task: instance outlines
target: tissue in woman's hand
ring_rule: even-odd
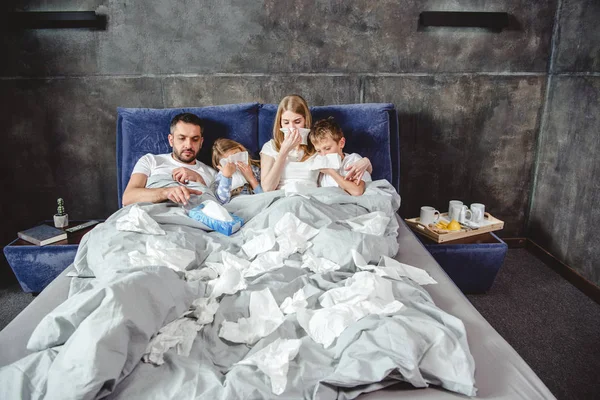
[[[336,153],[331,153],[333,154],[319,155],[315,156],[312,161],[310,168],[311,170],[324,169],[329,168],[339,170],[341,166],[341,156]]]
[[[310,134],[310,129],[304,128],[294,128],[298,130],[300,135],[302,139],[301,144],[307,145],[308,143],[307,139],[309,132]],[[288,128],[280,128],[281,132],[283,132],[286,138],[289,133],[290,129]]]

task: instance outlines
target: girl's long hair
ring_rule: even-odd
[[[220,161],[224,154],[234,149],[238,149],[242,152],[247,151],[245,147],[239,143],[233,140],[224,138],[218,138],[214,143],[212,147],[212,164],[215,169],[220,165]],[[249,155],[249,164],[260,168],[260,161],[250,158],[250,152]]]
[[[299,95],[293,94],[294,95],[289,95],[283,98],[279,104],[277,111],[273,128],[273,137],[276,150],[279,152],[282,143],[284,139],[284,134],[280,131],[281,125],[282,114],[286,111],[291,111],[304,117],[305,121],[305,128],[310,129],[312,124],[312,117],[307,103],[305,99]],[[314,147],[310,141],[308,141],[308,145],[301,144],[300,146],[304,151],[304,156],[302,161],[304,161],[315,153]]]

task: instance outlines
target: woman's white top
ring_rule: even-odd
[[[283,189],[287,184],[304,185],[310,187],[317,187],[317,182],[319,174],[319,170],[311,170],[311,161],[314,155],[303,162],[300,161],[304,155],[304,151],[301,149],[290,151],[286,159],[286,161],[277,189]],[[260,153],[277,159],[279,157],[279,153],[275,148],[273,139],[263,145]]]

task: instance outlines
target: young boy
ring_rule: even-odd
[[[345,179],[347,172],[345,168],[362,159],[362,157],[356,153],[348,154],[344,153],[345,139],[342,131],[332,116],[315,123],[309,135],[312,144],[319,155],[333,154],[338,153],[342,160],[341,166],[339,170],[333,169],[320,169],[321,175],[319,178],[319,186],[324,187],[339,187],[355,197],[363,194],[365,189],[365,183],[372,180],[369,172],[365,171],[359,183]]]

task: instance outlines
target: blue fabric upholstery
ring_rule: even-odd
[[[332,116],[340,126],[346,138],[345,152],[350,153],[357,153],[370,159],[373,165],[373,179],[387,179],[399,191],[399,160],[400,154],[397,115],[393,104],[381,103],[357,104],[311,107],[313,123],[320,119]],[[270,104],[265,104],[260,106],[258,122],[258,138],[260,146],[272,138],[273,132],[273,125],[278,105]]]
[[[179,113],[188,112],[198,115],[204,122],[204,143],[197,159],[211,166],[211,149],[215,139],[222,137],[230,138],[244,145],[249,151],[257,157],[260,149],[257,139],[258,113],[259,103],[240,104],[213,106],[194,108],[153,109],[137,108],[118,108],[117,131],[117,171],[118,195],[119,207],[122,203],[122,195],[129,181],[132,170],[139,158],[148,153],[157,154],[170,153],[171,149],[168,142],[169,129],[172,118]]]
[[[16,240],[4,248],[4,254],[24,292],[39,293],[67,267],[74,261],[78,245],[61,245],[31,246],[23,245],[11,246]]]
[[[488,291],[491,287],[499,270],[502,265],[508,248],[507,244],[494,234],[490,233],[492,237],[496,240],[496,243],[452,244],[439,244],[431,242],[417,235],[424,244],[426,248],[450,277],[463,293],[483,293]]]

